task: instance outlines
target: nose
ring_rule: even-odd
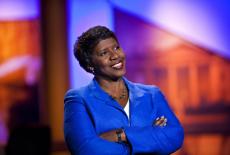
[[[119,58],[119,56],[116,50],[112,49],[110,49],[110,54],[111,52],[110,59],[113,60],[117,60],[115,59]]]

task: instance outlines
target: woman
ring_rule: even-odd
[[[82,68],[94,75],[94,77],[90,84],[77,90],[70,90],[66,93],[64,109],[64,132],[67,145],[72,154],[89,155],[117,155],[140,154],[171,154],[181,147],[184,135],[183,130],[178,120],[170,109],[164,97],[161,92],[157,87],[134,83],[123,77],[126,71],[125,66],[125,56],[114,33],[107,28],[102,26],[98,26],[91,28],[80,36],[76,42],[74,48],[74,54]]]

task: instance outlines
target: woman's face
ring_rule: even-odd
[[[113,38],[109,38],[99,42],[94,49],[93,53],[92,54],[92,67],[94,67],[94,75],[98,78],[108,79],[115,80],[121,77],[125,74],[126,70],[125,65],[125,55],[123,51],[120,47],[116,40]]]

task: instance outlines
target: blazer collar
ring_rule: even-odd
[[[91,91],[92,94],[97,98],[101,100],[106,101],[111,100],[111,98],[108,93],[107,93],[101,88],[99,84],[96,80],[96,78],[93,78],[93,79],[89,85],[89,87]]]
[[[138,101],[143,97],[144,97],[145,94],[143,90],[139,88],[137,83],[134,83],[130,81],[123,77],[124,80],[126,85],[127,85],[129,92],[129,99],[132,104],[138,104]]]

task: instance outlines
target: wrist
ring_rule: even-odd
[[[124,132],[122,128],[121,129],[117,129],[116,131],[117,141],[118,142],[120,143],[124,141]]]

